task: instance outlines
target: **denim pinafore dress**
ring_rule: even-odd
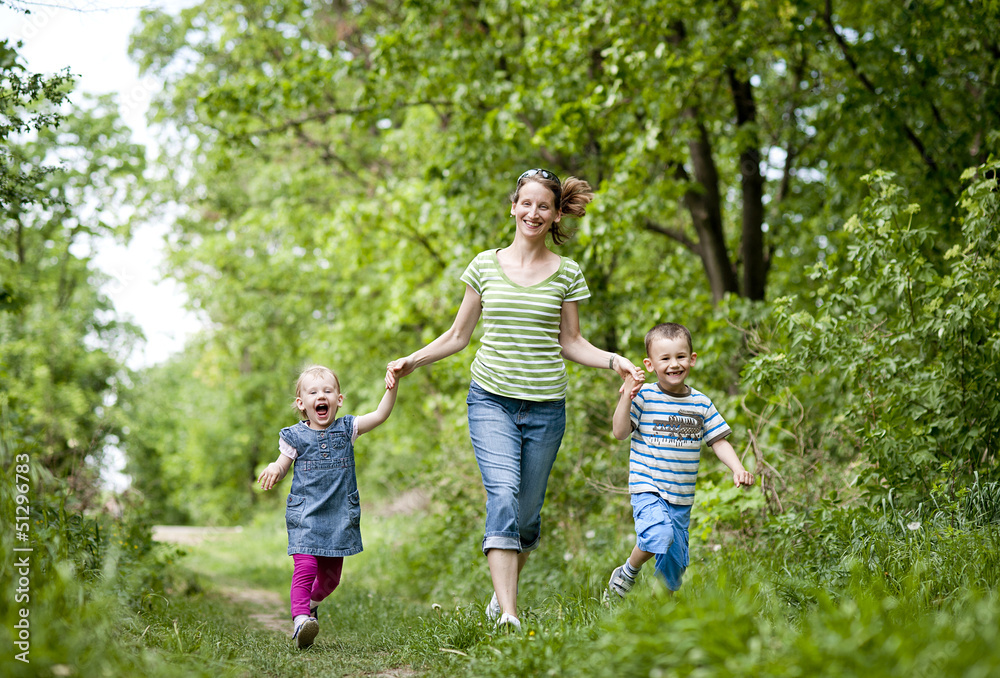
[[[355,464],[352,437],[355,416],[346,414],[322,431],[312,429],[304,422],[282,429],[279,436],[297,451],[291,488],[286,505],[286,524],[288,535],[288,555],[299,554],[332,557],[350,556],[363,551],[360,529],[360,504],[355,472]]]

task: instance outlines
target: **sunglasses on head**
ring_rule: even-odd
[[[561,183],[558,177],[553,173],[545,169],[537,168],[535,169],[530,169],[522,173],[519,177],[517,183],[520,184],[525,178],[538,175],[547,180],[555,181],[557,183]]]

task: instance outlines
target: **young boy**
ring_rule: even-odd
[[[623,597],[632,587],[643,564],[655,556],[655,569],[664,579],[671,593],[680,588],[682,576],[688,564],[688,529],[702,442],[706,443],[732,472],[736,486],[753,484],[753,475],[743,467],[727,437],[732,432],[709,398],[685,383],[697,356],[693,351],[690,332],[680,324],[664,323],[653,327],[645,337],[647,358],[643,360],[646,369],[655,373],[657,382],[643,384],[632,401],[629,396],[634,383],[627,377],[613,416],[612,428],[615,439],[622,440],[631,434],[629,473],[629,488],[638,541],[625,563],[613,571],[608,586],[609,596]]]

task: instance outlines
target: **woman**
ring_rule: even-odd
[[[472,367],[472,379],[468,399],[470,435],[487,495],[486,526],[483,544],[495,590],[486,613],[499,624],[520,628],[516,607],[517,585],[521,569],[540,538],[540,515],[548,478],[565,430],[565,397],[568,380],[563,357],[586,366],[613,369],[623,378],[630,374],[641,384],[645,374],[625,358],[592,346],[580,333],[577,302],[591,296],[577,262],[551,252],[545,241],[548,234],[557,246],[569,237],[560,225],[564,216],[581,217],[594,195],[588,183],[572,176],[563,183],[549,170],[531,169],[520,175],[511,198],[511,215],[515,220],[515,237],[508,247],[479,253],[460,278],[466,283],[465,295],[452,327],[428,345],[388,364],[387,386],[416,369],[461,351],[468,345],[481,315],[486,329]]]

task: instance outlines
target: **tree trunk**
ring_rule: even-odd
[[[742,205],[741,254],[743,270],[743,295],[752,300],[764,300],[767,268],[762,230],[764,215],[763,197],[764,179],[760,170],[760,153],[757,133],[750,135],[751,140],[740,152],[739,164],[742,181]],[[739,127],[756,124],[756,109],[750,81],[738,78],[733,69],[728,69],[728,76]]]
[[[739,293],[738,280],[729,259],[723,231],[718,173],[712,154],[711,144],[705,127],[699,121],[697,125],[698,137],[689,141],[689,146],[695,178],[699,185],[688,189],[684,196],[684,203],[691,215],[698,239],[703,266],[709,281],[714,303],[718,303],[727,292]],[[684,113],[696,120],[696,112],[691,108]]]

